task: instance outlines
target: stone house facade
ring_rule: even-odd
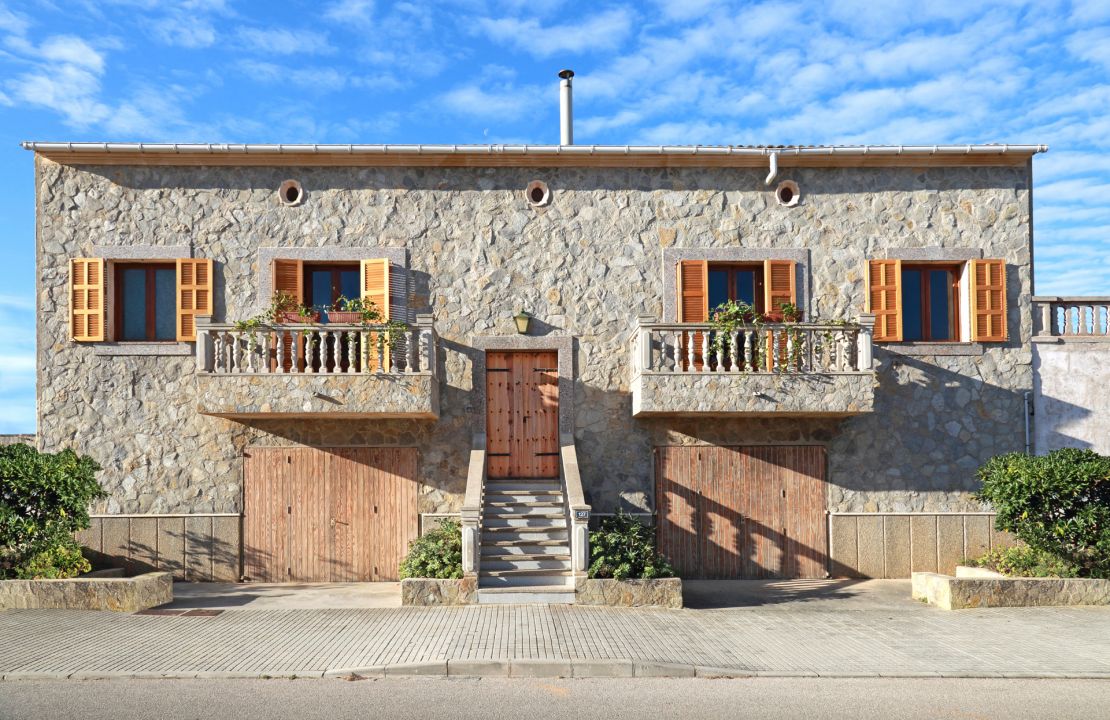
[[[107,556],[169,568],[193,579],[389,579],[405,542],[436,518],[462,514],[470,569],[491,580],[582,573],[573,535],[586,518],[621,511],[653,516],[661,543],[689,577],[908,576],[911,569],[940,570],[999,541],[986,510],[972,498],[976,467],[993,455],[1026,447],[1027,395],[1032,388],[1032,156],[1040,146],[756,148],[257,146],[133,146],[27,143],[36,154],[38,317],[38,440],[43,450],[71,447],[98,460],[108,493],[85,543]],[[261,313],[279,289],[309,304],[351,293],[375,300],[394,326],[295,322],[245,330],[233,324]],[[749,301],[760,314],[728,328],[707,324],[721,300]],[[781,316],[783,302],[801,309],[800,323]],[[512,486],[528,480],[551,480],[551,487]],[[531,546],[520,533],[538,527]]]

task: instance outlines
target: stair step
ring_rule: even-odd
[[[539,509],[560,510],[563,506],[562,500],[522,500],[518,499],[500,500],[492,501],[487,498],[485,505],[486,508],[507,508],[514,509],[518,508],[527,509],[534,508]]]
[[[482,568],[487,567],[486,563],[525,562],[569,562],[570,555],[565,548],[554,548],[557,552],[522,553],[504,552],[488,553],[482,552],[481,557]],[[490,569],[497,569],[497,565],[491,565]]]
[[[522,572],[502,571],[496,574],[488,574],[484,573],[480,576],[478,585],[479,589],[502,588],[519,588],[541,586],[569,587],[573,590],[573,575],[568,572],[539,571],[530,573]]]
[[[480,564],[480,572],[484,575],[492,575],[496,576],[501,573],[530,574],[559,572],[572,570],[569,556],[564,559],[551,558],[535,560],[527,559],[498,559],[483,557]]]
[[[570,576],[570,570],[561,568],[486,568],[484,562],[480,568],[480,579],[487,578],[513,578],[538,576],[563,578]]]
[[[524,540],[511,537],[503,537],[499,535],[494,539],[489,539],[483,538],[481,542],[481,546],[484,550],[515,548],[527,549],[532,552],[536,548],[566,548],[568,544],[566,539],[542,539]]]
[[[565,530],[566,526],[566,519],[561,514],[555,517],[531,516],[516,517],[512,516],[483,518],[482,525],[484,531],[502,532],[507,530],[524,529],[538,531]]]
[[[477,598],[479,604],[575,604],[575,593],[573,587],[561,585],[535,585],[520,587],[489,587],[478,589]]]
[[[508,528],[485,528],[482,537],[482,544],[487,544],[493,542],[501,542],[505,544],[533,544],[541,542],[555,542],[565,546],[569,545],[569,536],[567,530],[562,528],[545,530],[510,527]]]
[[[560,483],[549,481],[532,482],[524,481],[488,481],[485,485],[485,490],[487,493],[516,492],[562,492],[562,487]]]
[[[560,541],[538,541],[526,542],[508,541],[493,543],[482,543],[481,554],[482,558],[496,556],[514,557],[549,556],[561,557],[570,553],[567,543]]]
[[[483,520],[498,519],[515,519],[526,518],[530,519],[539,518],[548,518],[552,519],[565,518],[565,514],[559,509],[554,510],[549,507],[529,508],[510,507],[508,508],[496,508],[488,509],[483,514]]]
[[[562,489],[543,490],[532,488],[517,490],[511,490],[499,488],[492,488],[487,484],[485,494],[486,500],[505,498],[510,499],[524,498],[531,496],[535,496],[543,498],[561,499],[563,495]]]

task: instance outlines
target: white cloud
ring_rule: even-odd
[[[1110,69],[1110,28],[1097,28],[1077,32],[1067,40],[1067,49],[1076,56],[1086,61],[1100,64]]]
[[[67,36],[53,36],[44,41],[39,49],[39,55],[47,61],[66,63],[86,68],[97,74],[102,73],[104,68],[104,60],[102,55],[81,38],[65,35]]]
[[[327,19],[340,24],[348,24],[363,27],[371,24],[374,10],[374,0],[339,0],[328,5],[323,16]]]
[[[544,26],[534,18],[523,19],[513,18],[480,18],[478,24],[488,37],[496,42],[509,44],[539,57],[547,57],[559,53],[576,53],[612,49],[619,46],[631,31],[632,13],[627,8],[615,8],[575,23]]]
[[[270,55],[311,54],[326,54],[334,51],[325,34],[306,30],[291,30],[279,28],[264,29],[242,28],[238,32],[238,37],[246,49]]]
[[[69,124],[79,127],[87,127],[103,120],[110,114],[110,108],[99,100],[100,81],[96,73],[71,65],[62,65],[25,73],[11,80],[8,88],[14,99],[31,105],[49,108],[62,114]]]
[[[239,69],[251,78],[260,82],[275,84],[287,84],[307,89],[328,92],[340,90],[347,84],[346,75],[332,68],[296,67],[291,69],[285,65],[247,60],[238,63]]]
[[[484,89],[477,85],[466,85],[449,91],[440,97],[440,105],[456,113],[473,117],[511,120],[540,109],[542,91],[538,88],[529,88],[510,85],[504,85],[491,90]]]
[[[25,34],[30,24],[23,16],[15,13],[0,4],[0,31],[6,32],[21,36]]]
[[[165,44],[193,49],[212,47],[217,41],[217,33],[212,23],[204,17],[178,13],[153,21],[152,28],[156,36]]]

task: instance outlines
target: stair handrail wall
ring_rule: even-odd
[[[485,432],[473,434],[464,501],[460,510],[462,541],[462,560],[464,577],[477,576],[479,570],[481,519],[486,471],[486,452],[487,440]]]
[[[587,572],[589,563],[589,533],[588,526],[591,507],[586,503],[577,458],[573,433],[560,435],[560,469],[566,500],[572,571],[575,576],[583,576]]]

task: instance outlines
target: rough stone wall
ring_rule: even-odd
[[[472,431],[484,425],[473,384],[474,336],[514,333],[512,315],[523,306],[535,315],[536,331],[576,335],[575,432],[584,484],[596,511],[652,507],[652,445],[663,443],[821,442],[828,445],[831,510],[977,510],[968,497],[975,467],[992,454],[1023,447],[1022,393],[1032,385],[1029,343],[1029,179],[1026,167],[967,168],[791,169],[787,174],[801,185],[804,199],[795,209],[777,206],[758,169],[553,169],[68,167],[37,160],[39,313],[39,432],[44,449],[73,446],[99,460],[111,497],[98,510],[113,512],[238,512],[242,450],[252,444],[403,444],[420,448],[421,512],[452,511],[461,503]],[[67,259],[91,254],[92,245],[192,245],[195,256],[215,259],[215,322],[251,315],[256,304],[258,247],[357,246],[407,248],[413,273],[412,311],[432,313],[441,342],[440,420],[276,420],[237,422],[197,414],[192,357],[99,356],[92,347],[68,341]],[[875,412],[846,419],[632,419],[629,339],[637,314],[662,315],[662,248],[669,247],[807,248],[813,296],[800,298],[809,318],[852,318],[864,308],[864,261],[894,248],[976,248],[1008,262],[1009,344],[972,349],[965,356],[904,355],[879,347]],[[302,206],[281,207],[275,189],[289,177],[300,179],[308,194]],[[524,201],[523,188],[538,177],[554,191],[551,205],[535,210]]]
[[[1079,342],[1064,340],[1061,344],[1033,343],[1033,358],[1036,388],[1034,396],[1034,450],[1039,454],[1066,447],[1088,448],[1105,455],[1110,455],[1110,387],[1107,383],[1107,365],[1110,360],[1110,342]]]

